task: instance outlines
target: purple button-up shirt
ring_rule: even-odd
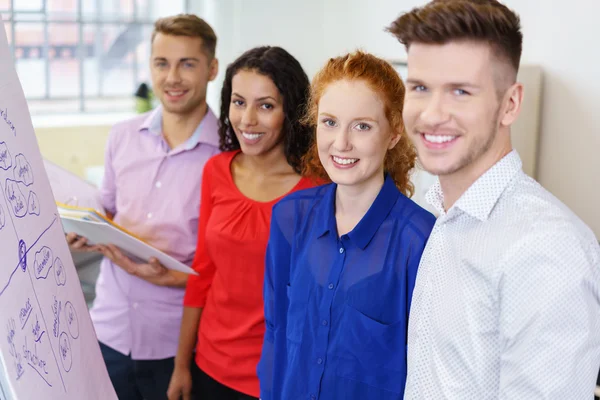
[[[153,111],[116,125],[109,134],[105,162],[105,173],[101,191],[103,205],[108,212],[113,213],[115,222],[150,244],[186,264],[191,265],[196,247],[202,173],[204,165],[209,158],[219,152],[218,120],[210,109],[197,129],[186,142],[171,150],[162,135],[162,108]],[[132,358],[142,360],[162,359],[175,356],[177,348],[183,308],[184,289],[157,286],[129,274],[105,258],[102,262],[96,288],[96,298],[90,312],[99,341],[124,354],[131,354]]]

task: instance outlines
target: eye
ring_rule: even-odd
[[[266,110],[270,110],[274,108],[273,104],[265,103],[261,105],[261,109],[262,108]]]
[[[195,67],[195,63],[190,62],[186,62],[183,64],[184,68],[188,68],[190,69]]]
[[[233,104],[236,106],[240,107],[244,105],[244,102],[241,100],[237,99],[233,99],[232,101],[232,105]]]
[[[321,120],[321,123],[327,127],[334,127],[336,126],[336,122],[333,119],[329,118],[325,118]]]
[[[367,131],[371,129],[371,126],[369,124],[365,123],[360,123],[356,125],[357,130],[362,131]]]
[[[167,66],[167,63],[163,61],[159,61],[161,62],[157,62],[153,65],[155,65],[155,67],[159,68],[163,68]]]
[[[453,92],[455,95],[460,96],[470,95],[470,93],[462,89],[454,89]]]
[[[425,86],[423,85],[415,85],[411,87],[411,90],[415,92],[425,92],[427,90]]]

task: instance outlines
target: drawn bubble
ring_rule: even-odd
[[[21,239],[19,242],[19,265],[24,272],[26,271],[27,263],[27,250],[25,242]]]
[[[68,336],[65,332],[61,332],[59,339],[59,356],[61,360],[63,368],[67,372],[71,371],[72,361],[72,353],[70,341]]]
[[[67,322],[67,326],[70,334],[73,339],[77,339],[79,335],[79,328],[78,319],[75,308],[69,300],[65,304],[65,314]]]
[[[35,192],[31,191],[29,194],[28,207],[28,213],[31,215],[40,215],[39,201],[37,196]]]
[[[6,218],[4,210],[1,204],[0,206],[0,229],[1,231],[3,227],[4,228],[6,222]]]
[[[54,261],[54,269],[56,282],[58,286],[65,286],[66,282],[66,272],[63,265],[62,261],[57,257]]]
[[[6,194],[11,205],[13,212],[16,217],[21,218],[26,215],[27,211],[27,205],[25,197],[21,191],[16,181],[7,178],[6,183]]]
[[[24,183],[27,187],[34,183],[33,182],[33,171],[31,166],[23,154],[18,154],[15,158],[14,177],[16,181]]]
[[[35,254],[34,269],[36,279],[46,279],[50,269],[53,264],[53,254],[51,249],[45,246]]]
[[[3,170],[7,170],[11,168],[12,166],[12,158],[10,154],[9,150],[5,142],[0,142],[0,166]]]

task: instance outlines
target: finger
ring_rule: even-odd
[[[163,273],[167,271],[166,268],[155,258],[153,257],[149,259],[149,265],[151,266],[155,273]]]
[[[113,253],[111,252],[109,248],[104,245],[99,245],[98,248],[99,250],[105,257],[114,262],[115,260]]]
[[[183,393],[183,400],[192,400],[191,394],[191,390],[184,390]]]
[[[78,236],[77,234],[73,232],[70,232],[66,234],[66,239],[69,244],[71,244],[76,241],[76,240]]]
[[[121,249],[112,244],[109,244],[108,247],[113,254],[115,258],[121,260],[121,259],[125,259],[127,258],[121,250]]]
[[[83,237],[80,237],[73,243],[73,247],[79,249],[85,247],[87,244],[87,238]]]

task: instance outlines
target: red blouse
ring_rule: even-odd
[[[184,306],[203,308],[196,352],[196,363],[207,374],[222,384],[235,390],[259,398],[259,384],[255,368],[260,358],[265,328],[262,295],[266,250],[269,234],[272,206],[281,198],[268,202],[259,202],[248,198],[241,193],[234,183],[230,169],[233,158],[240,151],[230,151],[215,156],[206,163],[203,175],[197,249],[192,267],[200,274],[189,278],[184,299]],[[308,178],[302,178],[290,192],[312,187],[313,183]]]

